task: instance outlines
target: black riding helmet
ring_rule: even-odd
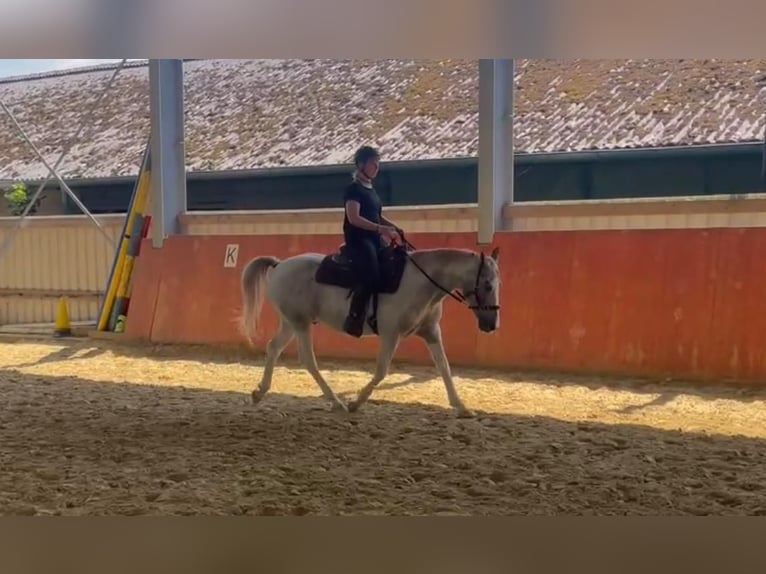
[[[362,146],[355,152],[354,157],[354,163],[356,167],[363,165],[368,161],[372,159],[380,159],[380,155],[379,151],[375,148],[371,146]]]

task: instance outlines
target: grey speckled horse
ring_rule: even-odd
[[[277,332],[268,344],[263,375],[259,387],[252,392],[253,403],[257,404],[270,389],[275,363],[294,336],[297,340],[299,358],[332,405],[332,410],[355,411],[368,400],[374,389],[387,375],[391,361],[402,338],[415,334],[424,341],[443,380],[450,404],[462,418],[473,416],[457,394],[443,345],[440,323],[444,299],[449,296],[467,305],[474,313],[480,330],[486,334],[499,328],[499,249],[495,249],[488,258],[481,252],[459,249],[435,249],[406,251],[398,247],[396,253],[401,263],[391,273],[394,287],[377,295],[377,333],[367,323],[362,337],[379,336],[380,345],[374,377],[347,406],[335,394],[320,373],[313,349],[311,330],[313,324],[321,323],[338,332],[343,332],[343,322],[349,310],[349,285],[338,280],[329,280],[318,271],[325,265],[338,260],[338,255],[330,256],[313,253],[305,253],[282,260],[272,256],[258,256],[245,265],[241,279],[242,303],[240,326],[244,335],[252,341],[264,299],[268,299],[278,313],[280,324]]]

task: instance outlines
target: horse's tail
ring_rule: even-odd
[[[241,281],[242,311],[239,318],[240,331],[251,342],[253,335],[257,330],[259,318],[265,296],[265,288],[269,270],[277,266],[281,262],[278,258],[271,256],[261,256],[253,259],[245,266],[242,272]]]

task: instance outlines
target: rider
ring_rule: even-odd
[[[361,146],[354,155],[355,171],[353,175],[353,181],[346,187],[344,195],[345,212],[343,229],[345,243],[350,252],[360,284],[352,297],[349,314],[344,324],[344,330],[351,335],[357,337],[362,336],[368,301],[377,288],[380,280],[379,253],[384,244],[401,243],[401,234],[399,228],[392,222],[383,216],[381,201],[372,183],[379,170],[380,154],[378,150],[370,146]]]

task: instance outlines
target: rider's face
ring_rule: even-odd
[[[364,164],[363,169],[364,174],[371,179],[373,179],[377,176],[379,169],[379,159],[370,159]]]

